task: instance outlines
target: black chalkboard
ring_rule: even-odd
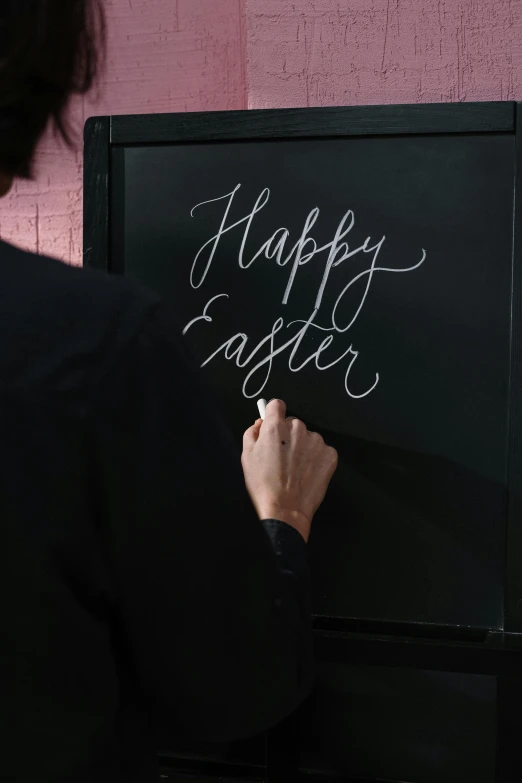
[[[188,343],[237,440],[257,416],[256,399],[276,396],[339,451],[340,465],[327,499],[316,518],[309,546],[319,655],[324,661],[357,663],[359,670],[337,669],[348,694],[366,666],[413,666],[435,694],[438,680],[429,670],[486,675],[484,680],[440,676],[449,693],[475,682],[485,708],[477,714],[470,749],[451,751],[460,728],[441,728],[440,743],[448,751],[447,781],[474,769],[472,746],[481,741],[480,780],[509,780],[521,757],[511,740],[516,719],[514,695],[521,692],[518,660],[512,657],[522,634],[522,354],[520,341],[522,293],[521,109],[514,103],[298,110],[94,118],[86,126],[85,263],[141,281],[171,300]],[[408,766],[409,748],[399,750],[394,767],[391,738],[371,764],[334,748],[345,721],[351,732],[362,714],[345,712],[328,738],[337,769],[360,775],[419,775],[419,779],[440,780],[426,756]],[[388,673],[382,677],[384,695],[403,677],[410,698],[416,693],[415,676]],[[405,708],[404,722],[418,738],[431,732],[428,713],[422,728]],[[458,700],[449,694],[444,707],[450,715]],[[475,714],[465,697],[461,715]],[[497,719],[497,756],[492,732]],[[381,678],[378,667],[367,675]]]

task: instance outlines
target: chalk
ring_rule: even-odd
[[[267,403],[265,399],[260,399],[257,403],[258,408],[261,419],[263,420],[265,419],[266,409]]]

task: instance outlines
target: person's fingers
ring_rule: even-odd
[[[304,423],[300,419],[294,418],[289,423],[290,431],[293,437],[297,439],[302,439],[308,432],[306,427]]]
[[[257,441],[259,437],[260,430],[263,423],[262,419],[258,419],[253,426],[246,430],[243,437],[243,448],[246,449],[252,448]]]
[[[325,446],[324,441],[322,437],[319,433],[315,432],[308,432],[309,439],[316,449]]]
[[[265,424],[270,425],[279,424],[285,420],[286,414],[286,405],[283,400],[273,399],[267,405],[265,415]]]
[[[338,466],[338,453],[336,449],[332,447],[327,446],[325,450],[325,456],[327,461],[328,467],[328,474],[332,477],[336,470]]]

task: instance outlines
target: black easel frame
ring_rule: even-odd
[[[113,195],[112,166],[113,150],[129,145],[189,143],[231,140],[437,134],[514,134],[516,142],[516,158],[514,167],[513,266],[509,427],[508,509],[506,524],[506,583],[503,632],[478,632],[465,628],[460,635],[449,629],[421,626],[404,627],[325,618],[315,618],[315,641],[318,660],[422,668],[444,671],[491,674],[497,677],[498,699],[497,754],[496,783],[509,783],[522,777],[522,637],[522,105],[510,102],[337,108],[101,117],[90,118],[85,127],[84,233],[84,263],[110,273],[119,273],[111,258],[111,199]],[[227,775],[237,779],[291,780],[299,777],[295,725],[291,720],[267,737],[267,764],[265,770],[231,765],[192,766],[194,773]],[[332,776],[312,776],[301,771],[306,780],[332,780]]]

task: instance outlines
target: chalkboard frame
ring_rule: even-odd
[[[469,133],[514,132],[516,104],[507,102],[485,103],[393,105],[328,108],[259,110],[178,114],[115,116],[110,118],[110,144],[162,143],[254,139],[404,135]]]
[[[508,133],[515,135],[516,151],[514,178],[515,197],[513,263],[511,368],[510,379],[508,505],[506,536],[506,584],[503,632],[474,634],[472,629],[450,629],[430,627],[393,628],[370,622],[363,628],[351,621],[316,618],[314,631],[317,660],[433,669],[442,671],[471,672],[496,675],[498,684],[497,783],[510,781],[522,772],[522,751],[517,740],[522,727],[520,707],[522,693],[522,102],[479,103],[355,107],[99,117],[89,118],[85,127],[84,211],[84,264],[109,274],[116,271],[111,264],[111,155],[115,148],[130,145],[261,139],[324,138],[359,136]],[[287,747],[288,760],[295,758],[294,749]]]
[[[511,356],[509,422],[508,490],[508,507],[506,560],[505,630],[522,630],[522,445],[522,251],[522,102],[516,103],[515,127],[516,152],[513,269],[511,324]]]
[[[85,129],[84,210],[84,265],[96,267],[108,273],[119,271],[111,267],[110,205],[111,183],[111,151],[117,147],[133,145],[257,139],[323,138],[357,136],[511,133],[516,135],[516,152],[511,366],[509,419],[510,423],[507,540],[506,558],[505,631],[522,633],[522,541],[522,193],[522,103],[508,102],[427,104],[243,111],[95,117],[88,119]]]

